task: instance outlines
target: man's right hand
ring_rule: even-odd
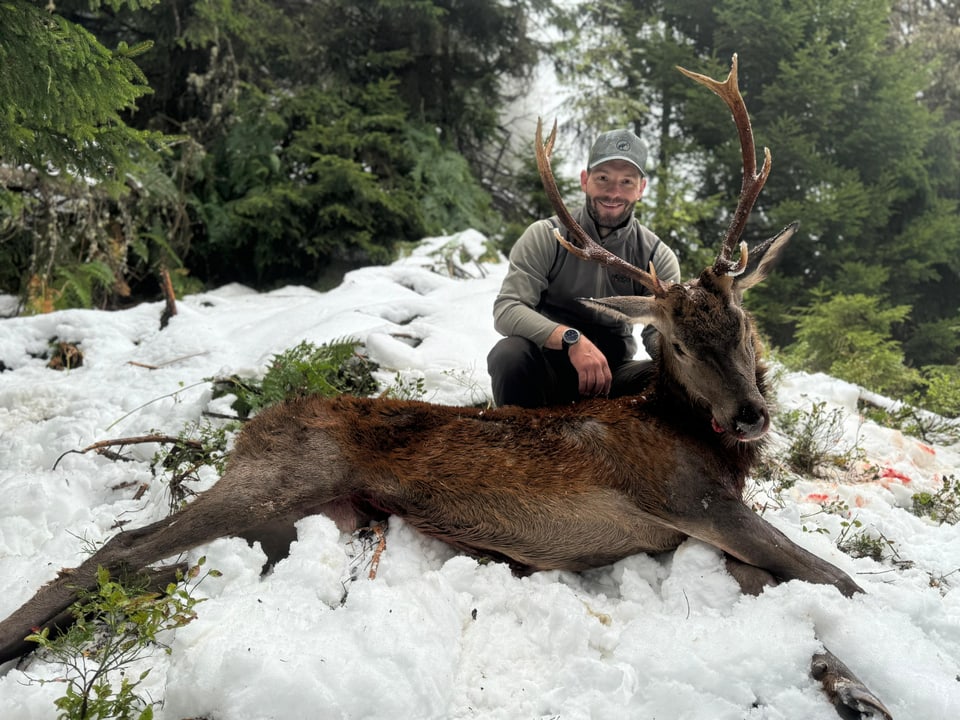
[[[571,363],[578,372],[579,380],[579,392],[581,396],[604,396],[609,393],[612,381],[612,374],[605,356],[586,336],[581,335],[580,341],[568,348],[568,353]]]

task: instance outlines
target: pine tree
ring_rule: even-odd
[[[124,172],[134,165],[137,155],[151,152],[156,135],[129,127],[123,115],[135,108],[137,100],[151,91],[146,78],[133,59],[151,47],[148,41],[131,46],[121,42],[113,51],[105,47],[88,31],[48,9],[50,3],[8,0],[0,5],[0,76],[0,160],[7,165],[28,165],[37,170],[122,183]],[[113,8],[125,4],[135,7],[155,4],[156,0],[112,0]],[[91,7],[100,6],[99,0],[90,0]]]

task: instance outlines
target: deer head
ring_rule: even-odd
[[[678,388],[709,415],[713,429],[733,441],[750,441],[762,437],[769,428],[769,413],[763,393],[763,368],[757,364],[761,349],[751,318],[741,307],[742,293],[765,278],[796,229],[796,222],[754,249],[752,267],[748,270],[749,253],[746,243],[740,240],[750,213],[771,169],[771,156],[768,148],[759,174],[751,124],[737,81],[737,55],[733,56],[730,72],[723,83],[678,67],[680,71],[719,95],[729,107],[739,134],[743,159],[744,173],[739,202],[715,262],[695,279],[682,283],[662,283],[651,264],[649,271],[639,269],[598,245],[574,220],[562,200],[549,164],[557,132],[556,122],[545,143],[542,136],[542,122],[538,122],[536,141],[537,164],[544,188],[561,221],[569,231],[569,241],[555,230],[558,241],[571,253],[585,260],[602,263],[636,279],[651,295],[580,300],[591,307],[626,318],[633,323],[651,324],[659,330],[658,379],[662,386]],[[733,260],[734,247],[739,246],[739,258]]]

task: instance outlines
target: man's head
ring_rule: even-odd
[[[624,129],[603,133],[595,141],[591,149],[586,169],[581,172],[581,186],[585,193],[588,212],[596,224],[602,237],[631,219],[636,203],[642,195],[647,181],[642,167],[646,164],[647,146],[631,131]]]

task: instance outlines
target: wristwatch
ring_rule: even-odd
[[[581,333],[577,330],[573,328],[569,328],[562,334],[562,346],[564,350],[569,350],[569,347],[579,342],[581,338]]]

